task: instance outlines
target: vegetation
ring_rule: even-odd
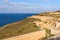
[[[0,27],[0,39],[8,38],[11,37],[24,34],[32,32],[39,30],[40,30],[40,28],[36,26],[37,25],[32,22],[35,21],[43,21],[39,19],[30,18],[26,18],[26,19],[16,22],[9,24],[8,23],[6,27]],[[48,14],[51,12],[45,12],[37,15],[38,16],[48,16],[46,17],[50,16],[48,17],[60,18],[60,13],[59,15],[53,14]],[[38,40],[43,40],[54,35],[51,34],[51,30],[44,28],[46,31],[46,37],[40,39]],[[46,23],[46,22],[45,21],[45,23]]]
[[[46,31],[46,37],[41,38],[38,40],[44,40],[49,37],[53,36],[55,35],[51,34],[51,30],[44,28]]]
[[[18,35],[20,35],[28,33],[39,30],[39,26],[38,28],[33,22],[34,20],[38,20],[37,19],[27,18],[27,19],[17,22],[16,22],[11,25],[6,26],[3,30],[0,30],[0,39],[6,38]]]
[[[53,36],[55,35],[51,34],[51,30],[45,28],[46,32],[46,37],[44,39],[48,38],[49,37]]]
[[[60,14],[55,15],[57,14],[48,14],[52,12],[43,12],[45,13],[37,14],[39,16],[47,16],[51,17],[60,18]],[[59,12],[59,11],[58,10],[58,12]]]

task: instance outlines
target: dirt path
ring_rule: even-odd
[[[41,31],[37,31],[30,33],[26,34],[13,37],[5,39],[2,40],[38,40],[43,37],[45,37],[45,30],[39,30]]]

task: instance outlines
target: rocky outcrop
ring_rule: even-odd
[[[56,34],[56,35],[46,39],[44,40],[60,40],[60,33]]]

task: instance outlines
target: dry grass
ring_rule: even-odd
[[[36,19],[32,19],[28,18],[26,19],[18,22],[16,23],[15,21],[16,24],[13,23],[12,25],[8,25],[2,30],[0,30],[0,39],[6,38],[18,35],[24,34],[32,32],[39,30],[39,29],[36,25],[32,23],[34,20],[38,20]]]

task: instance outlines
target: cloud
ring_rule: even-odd
[[[2,6],[0,6],[0,9],[4,7]]]
[[[7,4],[9,3],[9,0],[3,0],[4,3]]]
[[[15,2],[11,2],[8,0],[3,0],[4,4],[5,4],[1,10],[2,10],[3,10],[4,13],[10,12],[8,13],[12,12],[15,13],[13,12],[17,13],[21,12],[19,13],[23,12],[25,13],[28,12],[37,12],[35,13],[40,12],[43,10],[45,10],[40,6],[32,5],[28,3],[23,2],[19,3]],[[1,13],[2,11],[0,11]]]
[[[4,4],[9,5],[16,5],[27,6],[28,3],[22,3],[24,2],[20,3],[15,2],[11,2],[8,0],[3,0]]]
[[[5,4],[9,6],[10,7],[14,6],[17,7],[21,7],[32,8],[40,8],[40,6],[36,6],[34,5],[32,6],[28,3],[23,3],[25,2],[20,3],[14,2],[9,2],[9,0],[3,0]]]
[[[5,3],[9,1],[7,0],[3,0]]]

